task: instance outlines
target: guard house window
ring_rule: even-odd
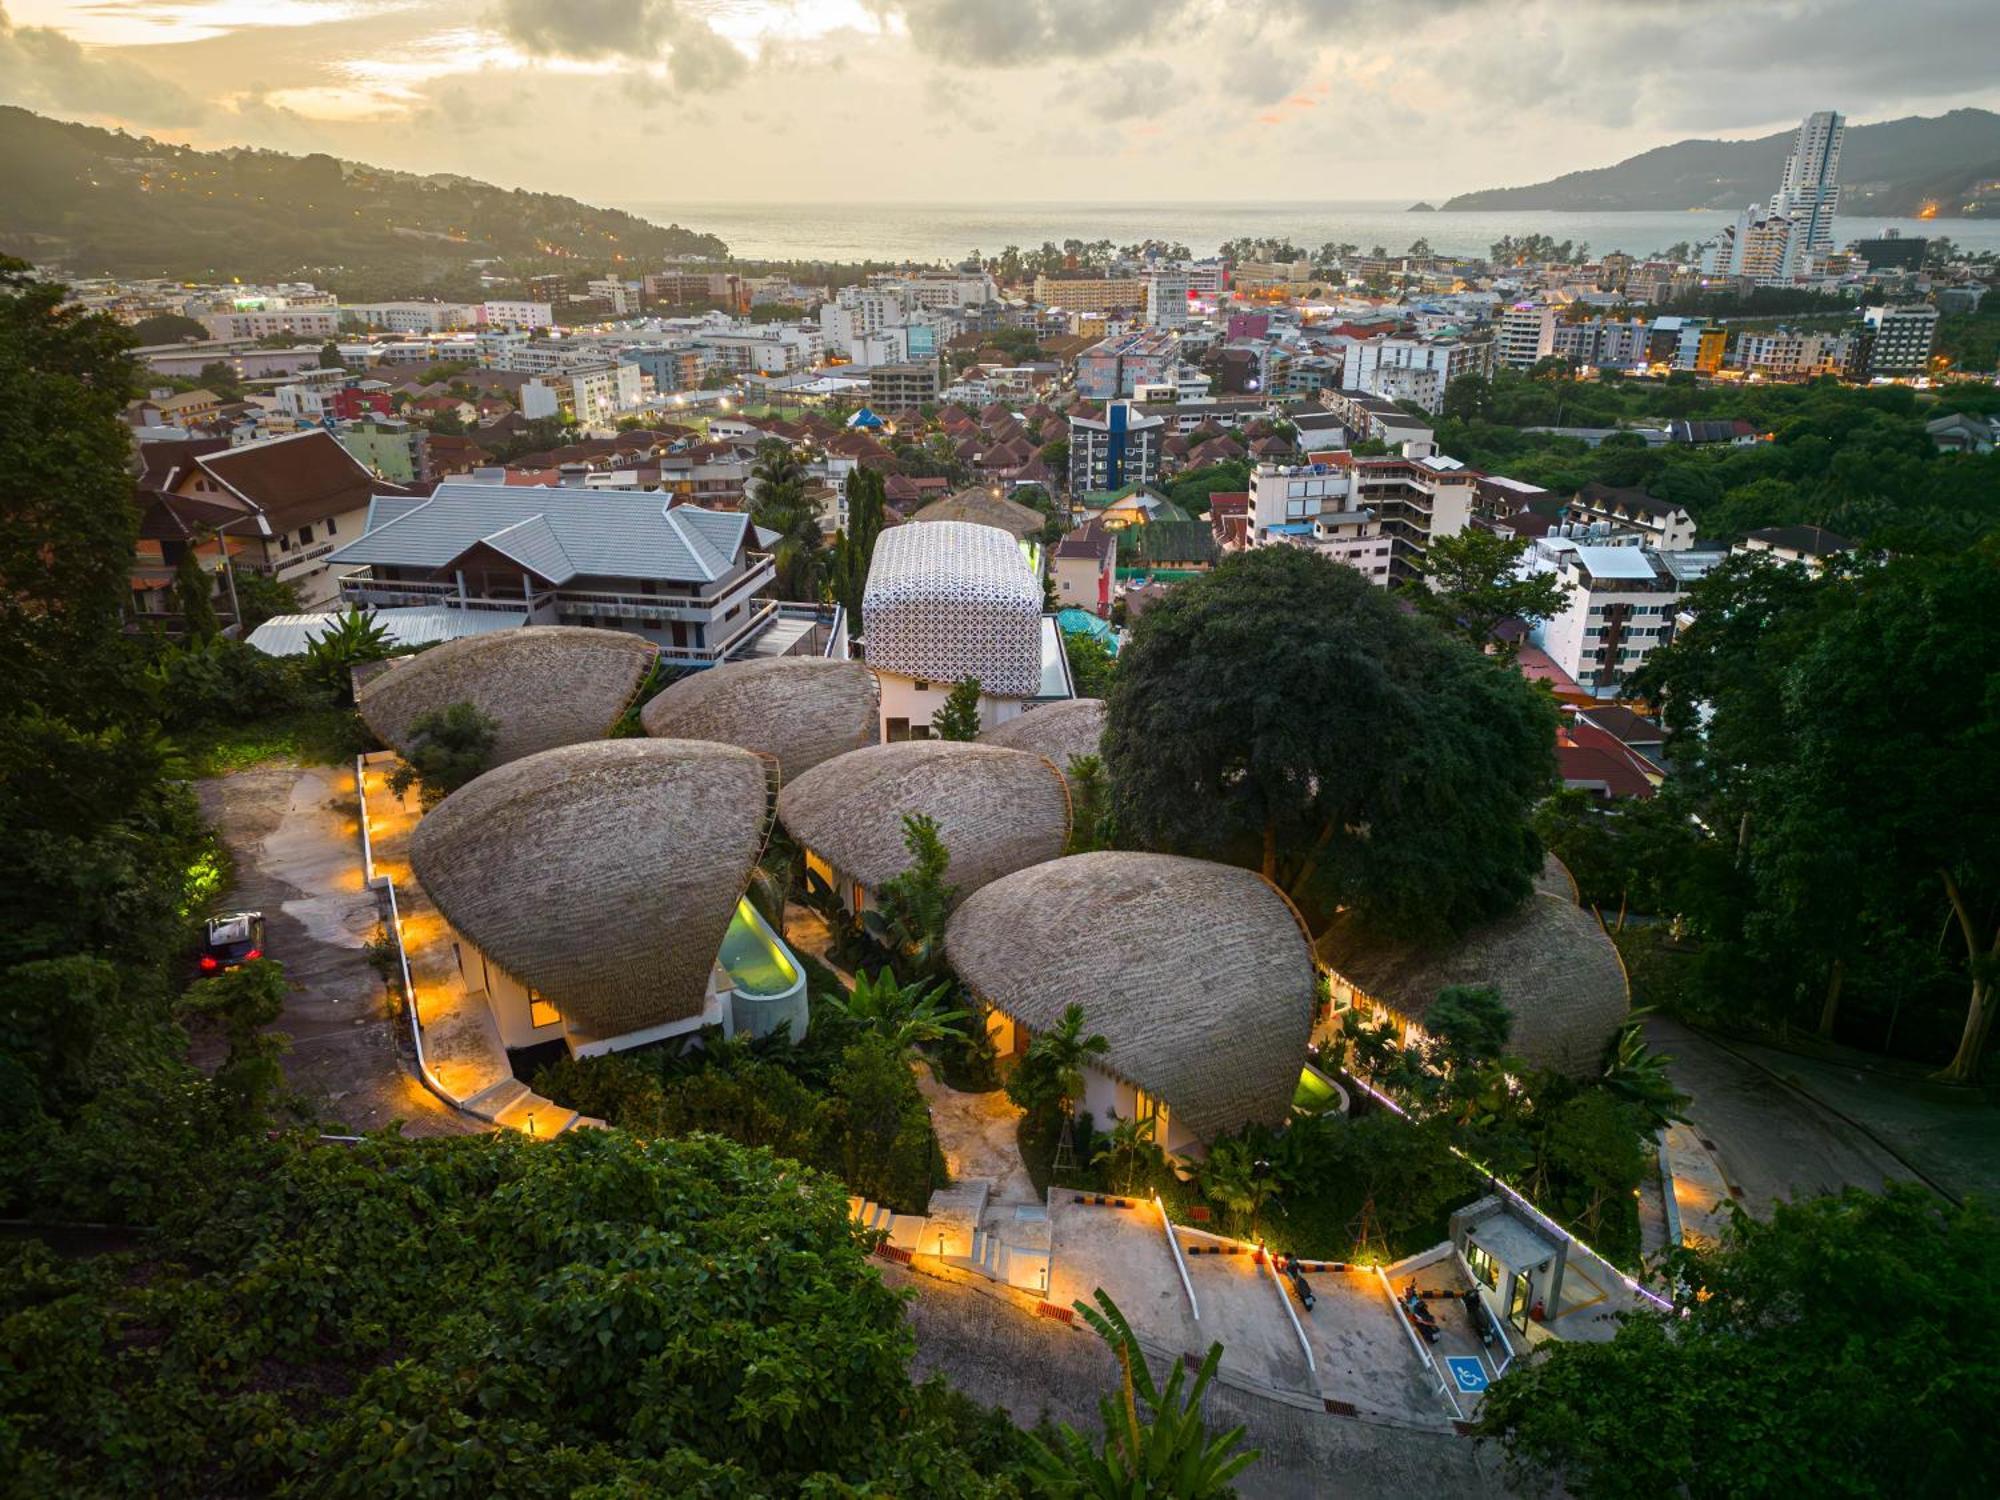
[[[530,986],[528,990],[530,1022],[532,1026],[538,1028],[559,1022],[561,1018],[555,1006]]]
[[[1499,1265],[1487,1250],[1475,1243],[1468,1240],[1466,1247],[1467,1264],[1477,1278],[1489,1288],[1498,1291]]]

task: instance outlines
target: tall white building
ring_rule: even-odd
[[[1496,348],[1499,363],[1510,368],[1527,369],[1553,352],[1558,314],[1553,306],[1531,303],[1517,303],[1505,309],[1499,318]]]
[[[1146,322],[1153,327],[1179,329],[1188,325],[1188,303],[1191,290],[1191,279],[1185,270],[1163,269],[1152,272],[1146,284]]]
[[[1837,178],[1840,152],[1844,134],[1844,117],[1833,110],[1812,113],[1802,122],[1787,160],[1780,188],[1771,203],[1771,215],[1793,221],[1784,273],[1789,276],[1804,270],[1807,259],[1829,253],[1833,248],[1833,221],[1839,194]]]

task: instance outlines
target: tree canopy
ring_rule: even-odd
[[[1489,1391],[1479,1420],[1481,1433],[1502,1440],[1515,1463],[1558,1473],[1565,1489],[1588,1500],[1645,1500],[1672,1493],[1707,1500],[1831,1493],[1947,1497],[1983,1493],[2000,1463],[2000,1431],[1990,1419],[1991,1395],[2000,1372],[2000,1225],[1984,1206],[1949,1207],[1913,1184],[1897,1184],[1880,1197],[1852,1189],[1836,1197],[1777,1206],[1768,1224],[1740,1216],[1726,1245],[1678,1254],[1674,1269],[1688,1290],[1675,1314],[1633,1314],[1610,1342],[1561,1341],[1516,1366]]]
[[[1390,929],[1419,934],[1458,931],[1509,909],[1525,896],[1542,856],[1528,813],[1553,784],[1555,707],[1546,694],[1402,610],[1354,570],[1301,549],[1265,548],[1227,558],[1209,574],[1181,585],[1146,613],[1122,655],[1110,693],[1103,749],[1120,836],[1146,846],[1260,868],[1314,915],[1348,904]]]

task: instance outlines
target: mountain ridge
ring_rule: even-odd
[[[340,160],[325,154],[296,155],[253,148],[201,150],[0,105],[0,253],[67,265],[73,272],[187,279],[320,280],[352,300],[477,287],[477,260],[503,261],[512,273],[606,268],[635,276],[670,255],[727,256],[720,238],[557,195],[502,188],[457,174],[424,175]]]
[[[1901,217],[2000,217],[2000,113],[1966,106],[1935,117],[1915,116],[1846,128],[1841,161],[1841,213]],[[1769,198],[1776,189],[1795,130],[1747,140],[1689,139],[1643,152],[1607,167],[1578,170],[1538,183],[1458,194],[1441,205],[1446,210],[1675,211],[1697,209],[1732,209]]]

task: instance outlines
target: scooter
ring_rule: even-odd
[[[1280,1268],[1290,1281],[1294,1291],[1304,1308],[1309,1312],[1314,1308],[1316,1298],[1301,1270],[1296,1253],[1288,1253]]]
[[[1412,1284],[1401,1303],[1410,1321],[1427,1342],[1433,1344],[1438,1340],[1441,1330],[1426,1302],[1420,1297]]]
[[[1496,1331],[1490,1315],[1476,1289],[1468,1289],[1462,1295],[1473,1330],[1484,1345],[1489,1347],[1494,1343]]]

